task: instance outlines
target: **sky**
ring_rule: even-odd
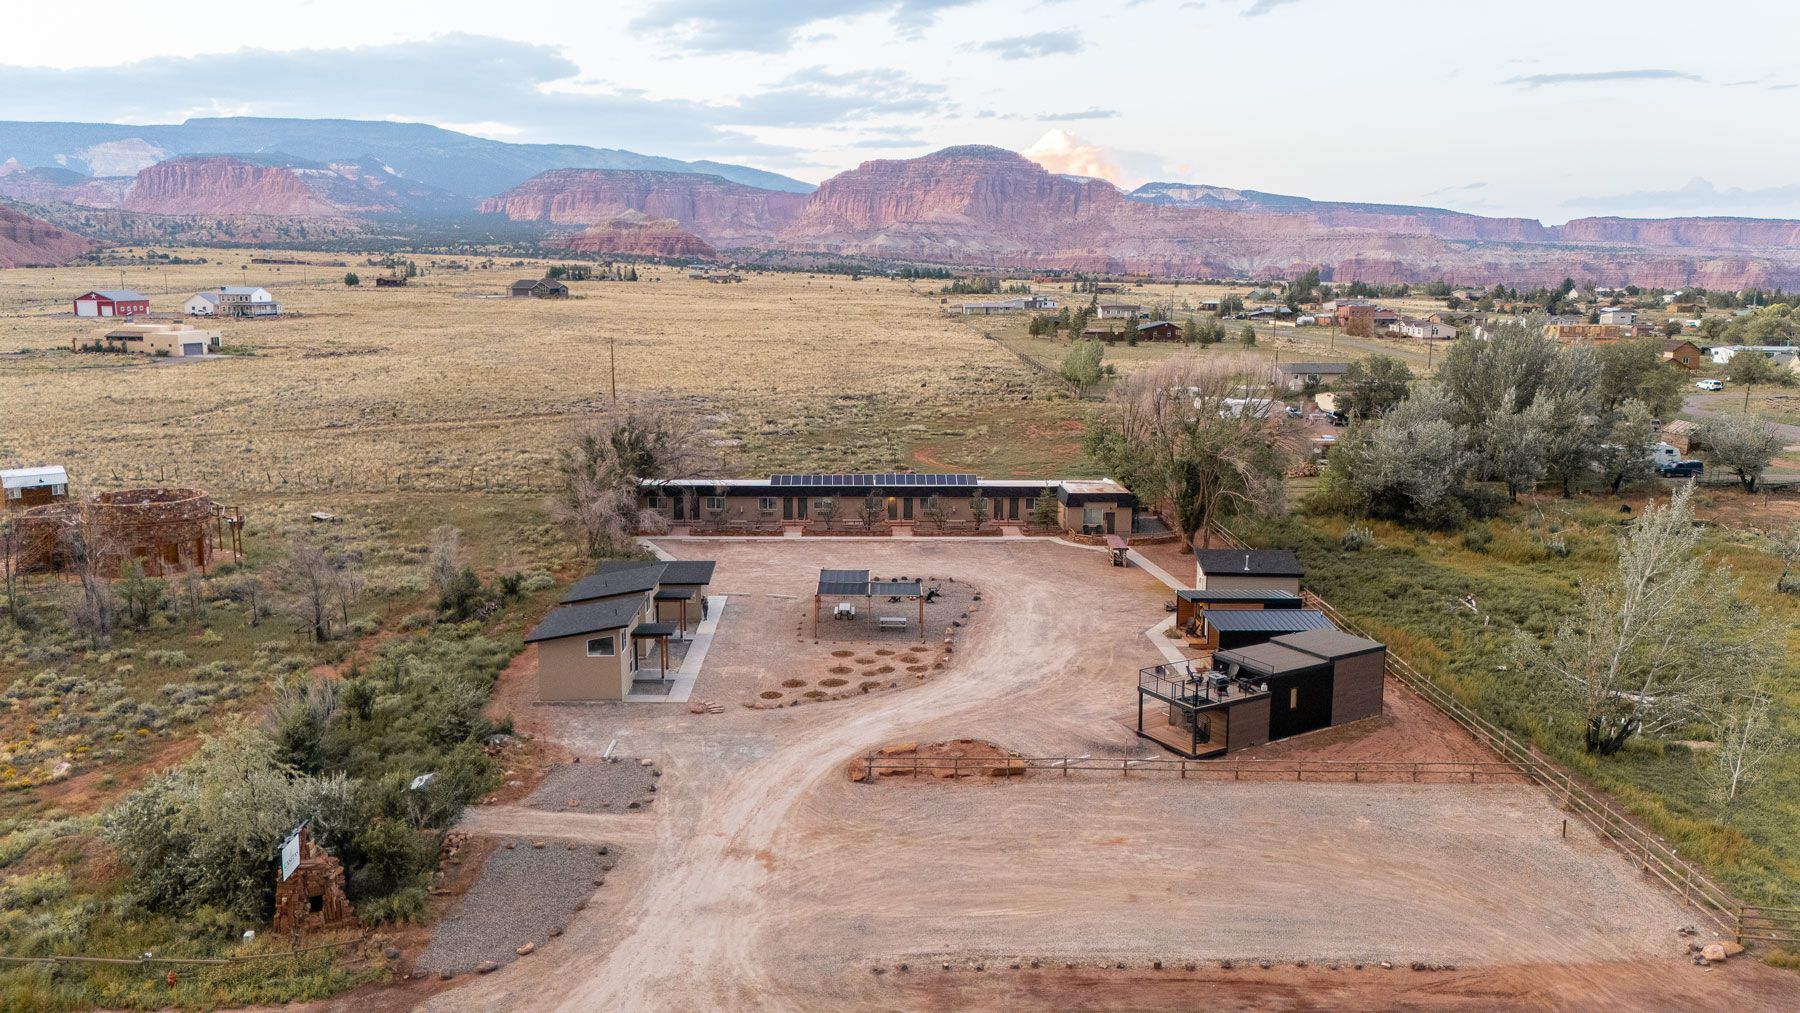
[[[1713,214],[1800,218],[1800,56],[1800,4],[1717,0],[1701,7],[1672,0],[1517,0],[1504,6],[1458,0],[861,0],[663,0],[505,9],[489,2],[195,1],[86,0],[79,19],[14,13],[0,37],[0,119],[160,123],[216,114],[422,121],[499,140],[574,143],[748,164],[816,182],[870,159],[915,157],[952,144],[986,143],[1020,151],[1052,170],[1103,177],[1127,188],[1149,181],[1190,182],[1338,200],[1420,204],[1555,223],[1587,215],[1663,216]]]

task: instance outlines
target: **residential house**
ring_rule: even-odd
[[[1664,425],[1661,431],[1662,442],[1674,447],[1683,454],[1691,453],[1698,444],[1697,435],[1699,431],[1699,425],[1691,421],[1678,419],[1670,421]]]
[[[1739,353],[1751,353],[1764,355],[1778,366],[1792,370],[1800,369],[1800,349],[1792,346],[1746,346],[1729,345],[1713,347],[1708,351],[1713,365],[1726,365]]]
[[[1423,319],[1403,319],[1399,324],[1398,333],[1405,337],[1421,340],[1454,340],[1458,333],[1453,323]]]
[[[184,322],[167,323],[132,323],[119,326],[84,344],[81,337],[71,338],[71,351],[91,350],[135,353],[166,357],[190,357],[208,354],[220,348],[221,332],[196,329]]]
[[[1055,300],[1046,296],[1034,296],[994,301],[964,303],[959,307],[963,315],[1000,315],[1027,312],[1039,312],[1057,309],[1057,304]]]
[[[3,508],[9,510],[33,507],[68,499],[69,482],[66,470],[61,466],[37,466],[12,469],[0,469],[0,490],[3,494]]]
[[[252,286],[226,286],[221,289],[198,292],[183,305],[184,312],[191,316],[226,316],[240,318],[278,316],[281,311],[280,305],[266,288]]]
[[[1629,327],[1635,325],[1637,321],[1637,311],[1631,307],[1621,306],[1610,306],[1599,309],[1598,314],[1598,323],[1605,325],[1619,325]]]
[[[1274,364],[1272,371],[1272,381],[1277,388],[1288,391],[1298,391],[1309,386],[1314,387],[1335,382],[1347,372],[1350,364],[1341,362],[1292,362]]]
[[[1701,368],[1706,358],[1702,350],[1690,340],[1670,339],[1663,342],[1662,360],[1675,363],[1685,369],[1692,370]]]
[[[538,278],[514,281],[509,288],[509,296],[517,298],[566,298],[569,294],[569,287],[560,280],[548,278]]]
[[[134,290],[110,290],[90,291],[75,298],[73,302],[73,314],[78,317],[110,317],[142,315],[149,312],[149,299]]]
[[[1181,328],[1173,322],[1167,321],[1147,321],[1136,324],[1136,336],[1138,341],[1179,341],[1182,336]]]
[[[1099,303],[1097,307],[1096,319],[1134,319],[1140,315],[1141,309],[1137,304],[1107,303]]]

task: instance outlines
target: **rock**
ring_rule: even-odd
[[[808,202],[808,196],[748,186],[714,176],[646,170],[577,168],[548,170],[482,202],[483,213],[501,213],[516,221],[541,221],[564,225],[606,225],[619,222],[665,221],[689,236],[684,245],[671,246],[659,236],[645,249],[594,246],[589,252],[623,252],[691,259],[710,255],[710,243],[732,246],[764,245],[797,218]]]
[[[1224,959],[1219,962],[1220,969],[1231,970],[1233,967],[1233,961],[1229,959]]]
[[[706,713],[707,708],[704,703],[696,701],[691,701],[688,706],[689,713],[694,714],[699,714]]]
[[[1163,964],[1161,960],[1156,960],[1152,962],[1152,969],[1157,970],[1163,970]]]
[[[604,856],[609,854],[609,846],[605,845],[600,845],[597,851],[598,854]]]
[[[564,931],[563,927],[559,925],[555,926],[551,926],[547,931],[547,935],[552,938],[559,937]]]
[[[1410,964],[1412,971],[1426,971],[1431,969],[1428,963],[1420,961],[1415,961]]]
[[[1380,967],[1384,969],[1393,969],[1393,964],[1387,961],[1383,961],[1379,963]]]
[[[401,950],[391,945],[383,947],[383,955],[386,960],[391,961],[398,960],[401,954]]]
[[[873,975],[879,976],[885,974],[886,970],[880,967],[872,967],[870,970]]]
[[[1742,945],[1734,941],[1729,940],[1725,940],[1720,942],[1726,956],[1733,957],[1741,954],[1746,950]]]
[[[535,850],[542,850],[545,846],[545,842],[540,840],[533,842],[532,847]]]
[[[1258,966],[1263,969],[1270,969],[1272,966],[1272,962],[1267,959],[1258,960]]]
[[[452,979],[453,975],[451,971],[447,969],[439,971],[439,976],[440,980],[447,981]]]
[[[644,758],[639,761],[641,766],[648,768],[654,766],[654,761],[648,758]]]
[[[494,961],[491,960],[483,962],[477,966],[476,970],[478,974],[488,974],[498,969],[499,965]]]
[[[627,808],[635,810],[641,808],[641,803],[635,800],[628,803]]]
[[[904,962],[898,965],[898,970],[901,972],[908,972],[910,969],[909,964]]]
[[[1701,950],[1701,957],[1709,962],[1717,963],[1727,960],[1728,956],[1723,944],[1714,942],[1706,945]]]
[[[506,849],[510,850],[515,849],[516,843],[512,841],[507,841],[504,846]]]
[[[527,956],[535,951],[535,942],[528,942],[515,948],[515,953],[520,956]]]

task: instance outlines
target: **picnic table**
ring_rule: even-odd
[[[840,602],[834,605],[833,614],[833,619],[854,619],[857,613],[857,609],[853,604]]]
[[[909,624],[907,618],[903,616],[882,616],[877,619],[878,628],[885,630],[906,630]]]
[[[1127,556],[1129,551],[1128,545],[1124,538],[1115,534],[1105,536],[1104,543],[1111,556],[1112,565],[1123,567],[1129,565]]]

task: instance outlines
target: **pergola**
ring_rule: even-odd
[[[924,613],[925,595],[918,579],[881,580],[871,578],[868,570],[821,569],[814,600],[814,633],[817,638],[820,613],[824,598],[849,598],[860,597],[867,600],[869,622],[875,622],[873,604],[876,597],[910,599],[917,601],[918,627],[921,640],[925,637]]]
[[[632,649],[635,654],[639,641],[654,641],[660,646],[660,653],[658,679],[666,679],[669,665],[669,640],[676,630],[670,623],[639,623],[631,631]]]

